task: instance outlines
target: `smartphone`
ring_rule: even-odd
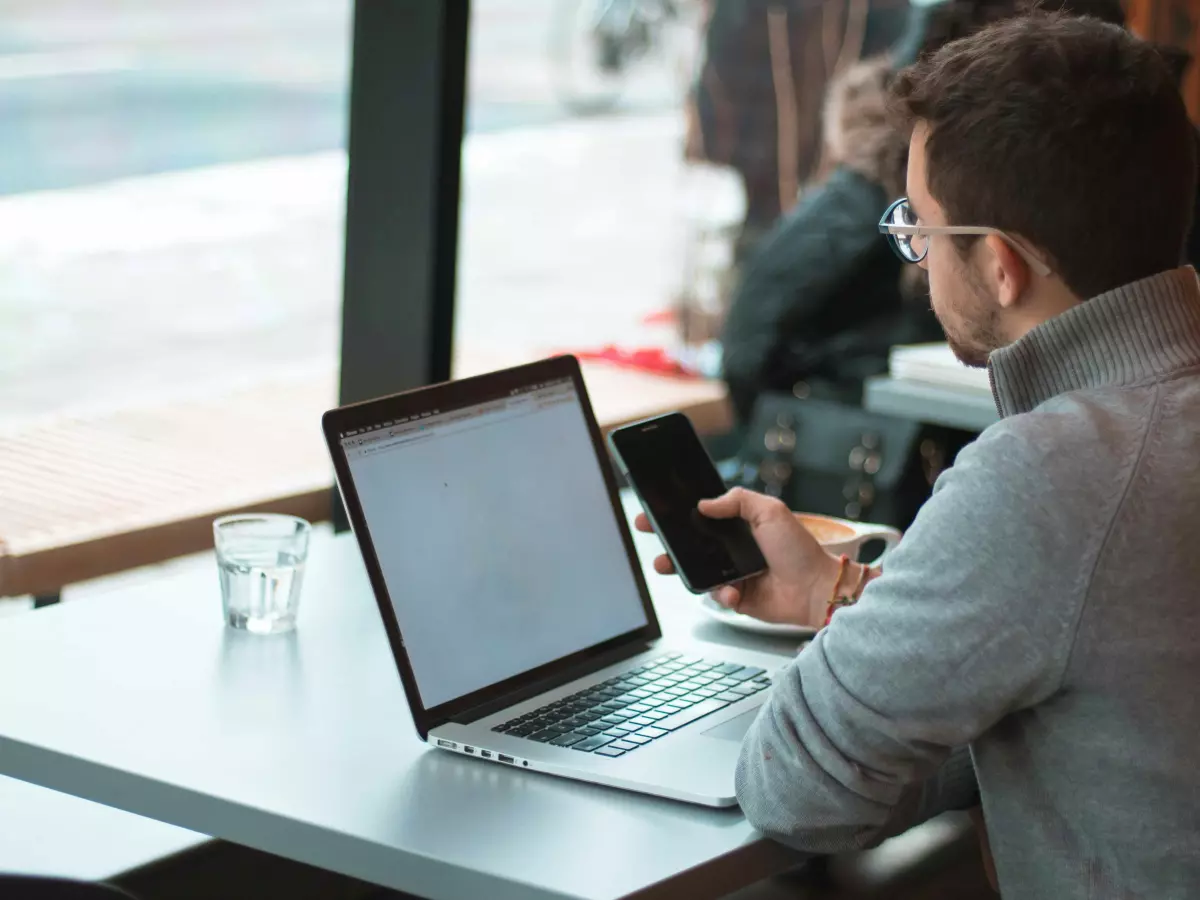
[[[618,464],[635,491],[685,586],[694,593],[703,593],[766,571],[766,562],[747,523],[742,519],[719,520],[700,515],[698,502],[724,494],[727,488],[687,417],[677,412],[615,429],[607,438]]]

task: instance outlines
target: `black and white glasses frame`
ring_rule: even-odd
[[[887,236],[890,245],[897,256],[905,262],[920,263],[928,253],[929,236],[941,234],[950,235],[995,235],[1003,240],[1040,276],[1045,277],[1051,274],[1051,268],[1017,239],[999,229],[980,226],[928,226],[918,224],[907,198],[900,198],[890,205],[879,222],[879,231]]]

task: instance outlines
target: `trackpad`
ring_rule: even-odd
[[[760,706],[726,721],[704,732],[706,736],[727,740],[740,742],[759,712]]]

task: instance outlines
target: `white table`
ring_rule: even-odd
[[[54,876],[90,881],[111,880],[143,866],[196,847],[209,840],[203,835],[11,778],[0,776],[0,873]]]
[[[0,773],[169,823],[428,898],[608,898],[658,895],[716,897],[793,865],[796,857],[757,835],[736,811],[714,811],[546,777],[428,750],[415,736],[388,644],[352,538],[320,536],[311,552],[298,632],[267,639],[227,631],[221,622],[215,569],[170,577],[101,602],[47,608],[5,623],[0,636]],[[672,580],[651,575],[664,631],[788,654],[795,646],[740,634],[704,618],[695,600]],[[638,536],[646,560],[655,539]]]
[[[978,432],[982,431],[999,420],[995,402],[989,392],[966,388],[957,388],[909,379],[878,376],[868,380],[865,386],[863,405],[867,410],[912,420]]]

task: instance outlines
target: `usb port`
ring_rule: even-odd
[[[513,757],[501,754],[497,754],[497,758],[500,762],[508,764],[514,764],[515,762]]]
[[[456,744],[450,741],[442,739],[437,739],[437,745],[443,748],[454,749],[456,748]]]
[[[471,746],[464,745],[462,749],[469,754],[474,754],[476,749]]]
[[[492,752],[485,750],[481,750],[480,755],[484,758],[488,758],[488,759],[492,758]]]

